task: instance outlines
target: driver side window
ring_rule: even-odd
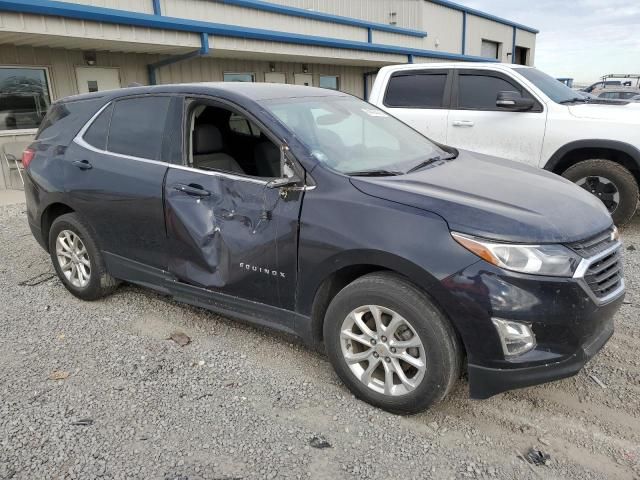
[[[191,106],[189,118],[189,144],[187,164],[193,168],[212,171],[217,171],[263,178],[278,178],[282,176],[281,157],[280,148],[245,115],[222,106],[195,102]]]

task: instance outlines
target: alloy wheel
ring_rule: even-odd
[[[416,389],[423,379],[426,371],[426,359],[424,346],[417,333],[408,321],[396,312],[388,308],[374,305],[357,307],[343,321],[340,334],[341,350],[345,361],[353,374],[370,389],[378,393],[391,396],[399,396],[407,394]]]
[[[56,254],[60,269],[66,278],[74,287],[83,288],[87,286],[90,280],[91,272],[91,262],[86,247],[79,236],[74,232],[70,230],[63,230],[58,235],[56,241]]]
[[[620,200],[620,195],[618,187],[610,180],[601,176],[590,176],[579,179],[575,183],[601,200],[607,208],[610,214],[613,214],[618,207]]]

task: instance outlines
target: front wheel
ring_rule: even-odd
[[[358,279],[340,291],[332,301],[326,313],[324,325],[324,340],[329,358],[339,377],[356,396],[373,405],[395,413],[408,414],[416,413],[443,399],[460,376],[461,360],[460,348],[456,334],[449,322],[422,291],[401,276],[385,272],[369,274]]]
[[[613,161],[600,159],[591,159],[577,163],[566,170],[562,175],[598,198],[605,204],[616,225],[623,226],[631,220],[636,211],[639,193],[638,185],[635,178],[631,172],[623,166]]]

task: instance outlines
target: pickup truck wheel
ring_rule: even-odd
[[[96,243],[88,229],[76,214],[71,213],[60,216],[54,220],[49,233],[49,252],[56,272],[65,287],[75,296],[84,300],[94,300],[106,296],[114,291],[119,282],[106,271],[104,262]]]
[[[332,301],[326,313],[324,325],[324,339],[329,358],[339,377],[356,396],[373,405],[394,413],[409,414],[416,413],[443,399],[460,376],[461,360],[460,348],[455,331],[447,320],[422,291],[401,276],[389,273],[374,273],[359,278],[339,292]]]
[[[592,159],[580,162],[572,166],[563,173],[564,177],[572,181],[597,197],[603,202],[609,211],[616,225],[621,226],[629,222],[636,211],[638,200],[639,190],[638,185],[632,173],[623,166],[613,161],[601,159]]]

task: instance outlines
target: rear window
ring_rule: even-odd
[[[447,73],[429,74],[422,74],[405,74],[393,76],[390,80],[387,89],[384,104],[389,107],[408,108],[442,108],[444,105],[444,96],[447,77]]]
[[[115,103],[111,119],[107,143],[107,151],[142,158],[156,160],[160,158],[166,120],[170,101],[170,97],[139,97],[120,100]]]

